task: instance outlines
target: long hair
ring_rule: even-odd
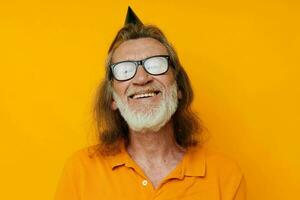
[[[202,133],[202,125],[200,125],[200,121],[195,113],[191,109],[191,105],[193,98],[193,91],[188,77],[184,69],[180,63],[177,53],[160,29],[152,25],[135,25],[129,24],[119,30],[109,49],[105,67],[106,73],[104,78],[98,88],[94,108],[94,116],[96,127],[97,135],[99,142],[97,150],[102,154],[114,154],[119,153],[121,142],[125,142],[126,146],[129,141],[129,129],[127,124],[118,110],[115,111],[111,109],[111,104],[113,99],[112,94],[112,75],[109,66],[111,63],[113,53],[123,42],[134,39],[143,38],[152,38],[157,40],[166,47],[167,50],[170,57],[170,61],[174,68],[175,77],[178,88],[182,92],[182,97],[179,101],[177,110],[172,117],[173,122],[174,134],[176,141],[181,147],[186,148],[194,146],[199,142],[196,136]]]

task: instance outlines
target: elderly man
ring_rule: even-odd
[[[198,140],[201,132],[201,127],[195,114],[191,111],[190,106],[193,98],[193,94],[188,77],[180,63],[175,51],[161,31],[156,27],[142,24],[129,7],[125,25],[118,33],[109,49],[106,70],[106,76],[100,87],[95,108],[96,120],[99,133],[99,144],[76,152],[67,162],[56,193],[56,200],[65,200],[134,199],[151,199],[164,200],[168,199],[245,200],[245,180],[238,166],[231,160],[203,147]]]

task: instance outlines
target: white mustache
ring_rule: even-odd
[[[157,91],[158,92],[164,91],[163,90],[163,88],[157,84],[156,85],[152,85],[144,87],[140,87],[134,86],[129,87],[126,93],[126,96],[131,96],[137,94],[148,93]]]

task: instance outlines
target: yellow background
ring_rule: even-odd
[[[91,106],[96,87],[103,75],[103,65],[107,49],[116,32],[123,24],[127,7],[129,3],[143,22],[156,24],[163,30],[178,51],[181,60],[190,76],[196,95],[194,106],[199,113],[211,136],[209,144],[238,161],[245,173],[248,184],[249,199],[260,200],[272,199],[277,200],[298,199],[300,186],[299,136],[300,132],[300,112],[299,47],[300,43],[299,30],[299,1],[249,1],[214,1],[160,1],[156,0],[146,1],[97,1],[93,0],[77,1],[47,0],[41,1],[0,1],[0,68],[0,140],[0,199],[12,199],[51,200],[65,159],[74,151],[92,143]]]

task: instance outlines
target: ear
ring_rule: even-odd
[[[178,99],[182,99],[182,94],[181,90],[178,89]]]
[[[117,111],[117,106],[115,101],[113,100],[112,99],[111,108],[111,109],[115,111],[116,109]]]
[[[116,109],[117,111],[117,106],[115,101],[113,97],[113,90],[112,86],[113,88],[112,83],[113,85],[112,81],[109,81],[108,85],[108,89],[111,94],[111,100],[112,98],[111,102],[111,106],[110,104],[111,109],[115,111]]]

